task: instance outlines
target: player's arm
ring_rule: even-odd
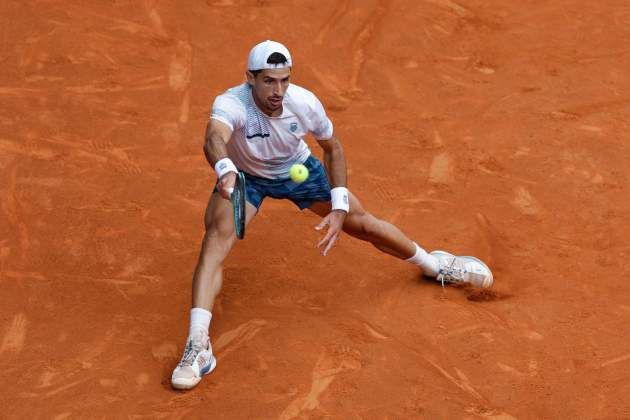
[[[229,199],[230,195],[233,190],[236,178],[236,168],[228,157],[226,145],[230,140],[232,133],[232,129],[226,124],[215,119],[210,119],[206,129],[204,147],[204,153],[207,160],[217,173],[219,180],[218,190],[223,198]]]
[[[347,173],[345,157],[341,142],[333,135],[329,140],[318,140],[319,146],[323,149],[324,153],[323,160],[329,179],[332,188],[339,187],[347,187]]]
[[[316,230],[321,230],[328,225],[328,230],[326,234],[317,245],[325,256],[335,243],[341,233],[344,221],[346,216],[349,211],[349,201],[348,192],[346,188],[347,174],[346,163],[343,148],[340,141],[333,134],[330,139],[322,140],[318,140],[318,144],[324,151],[323,161],[328,175],[332,190],[332,208],[330,213],[322,219],[321,223],[316,228]]]

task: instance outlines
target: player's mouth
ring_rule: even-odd
[[[270,97],[269,100],[268,99],[270,105],[274,108],[275,108],[279,107],[282,103],[283,97]]]

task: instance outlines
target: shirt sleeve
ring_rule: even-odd
[[[233,131],[244,126],[245,118],[246,120],[246,112],[244,106],[235,96],[224,94],[216,97],[212,107],[211,116],[210,118],[220,121],[228,125]]]
[[[310,116],[311,127],[310,131],[317,140],[327,140],[331,138],[333,134],[333,124],[326,114],[323,106],[317,97],[313,95],[312,100]]]

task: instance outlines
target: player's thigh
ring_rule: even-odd
[[[345,219],[343,229],[348,233],[353,234],[365,231],[373,218],[363,207],[359,199],[351,192],[349,192],[349,198],[350,210]],[[331,209],[331,202],[322,202],[321,201],[313,203],[309,209],[321,217],[324,217],[330,213]]]
[[[233,217],[233,210],[231,201],[223,198],[218,192],[214,192],[210,198],[206,210],[204,219],[206,232],[214,236],[218,236],[224,239],[235,237]],[[253,219],[257,212],[257,208],[250,203],[246,202],[245,222],[247,226],[252,219]]]

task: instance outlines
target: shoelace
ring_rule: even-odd
[[[203,351],[203,344],[199,343],[195,343],[195,341],[191,338],[188,342],[186,346],[184,354],[179,364],[180,367],[187,366],[192,366],[195,359],[199,352]]]
[[[457,257],[453,257],[449,265],[441,268],[437,277],[437,280],[441,282],[443,289],[445,286],[445,281],[456,280],[463,280],[463,269],[454,266]]]

